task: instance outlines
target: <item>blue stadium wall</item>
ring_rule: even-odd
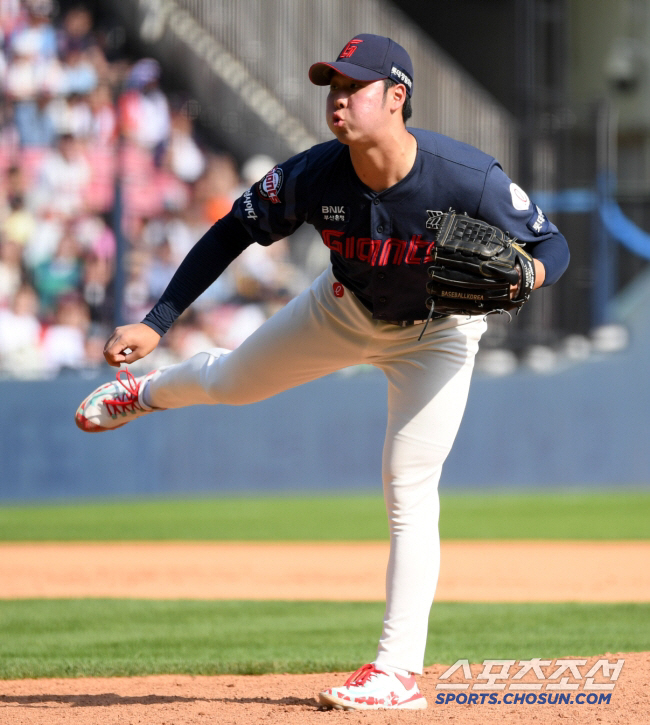
[[[77,404],[100,380],[61,379],[50,382],[0,382],[1,456],[0,499],[8,501],[95,497],[166,496],[247,492],[381,491],[380,462],[386,416],[386,384],[380,372],[337,374],[283,393],[275,398],[245,407],[203,406],[152,415],[111,433],[90,436],[77,430],[72,419]],[[645,314],[630,325],[632,343],[626,351],[591,360],[545,376],[523,371],[501,379],[475,376],[463,425],[443,472],[441,487],[445,490],[519,488],[539,491],[560,487],[650,487],[650,378],[647,373],[650,350],[650,322]]]

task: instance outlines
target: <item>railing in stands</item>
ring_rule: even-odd
[[[429,128],[474,145],[497,157],[509,173],[516,173],[517,125],[514,118],[416,26],[397,9],[384,0],[274,0],[270,3],[259,0],[136,0],[143,17],[140,34],[153,41],[165,37],[185,45],[204,59],[201,72],[208,76],[216,74],[231,88],[239,91],[252,112],[257,114],[274,133],[283,135],[285,144],[296,153],[316,141],[331,138],[324,121],[323,104],[324,91],[311,85],[307,79],[307,68],[315,61],[333,58],[354,33],[367,32],[388,35],[408,49],[415,67],[414,114],[411,125]]]

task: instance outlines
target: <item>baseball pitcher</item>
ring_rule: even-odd
[[[92,392],[76,410],[76,424],[86,432],[108,431],[156,411],[199,404],[245,405],[338,370],[362,363],[377,366],[388,379],[388,420],[382,462],[384,496],[390,525],[390,554],[386,577],[386,609],[376,658],[341,683],[319,693],[322,705],[346,709],[424,709],[427,705],[414,676],[422,672],[429,614],[439,574],[438,481],[461,422],[478,345],[490,311],[518,311],[534,289],[556,282],[569,264],[567,241],[539,207],[506,175],[497,161],[479,150],[433,132],[408,127],[415,77],[408,51],[389,38],[361,33],[348,42],[334,62],[317,62],[308,70],[311,83],[328,87],[325,119],[335,139],[310,148],[273,168],[235,202],[231,212],[213,226],[190,251],[159,301],[142,322],[116,328],[105,345],[105,358],[115,368],[147,356],[178,317],[250,243],[269,245],[291,234],[305,221],[315,227],[330,252],[330,266],[305,291],[273,316],[235,350],[212,349],[138,378],[122,368],[115,379]]]

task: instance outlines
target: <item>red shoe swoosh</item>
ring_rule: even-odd
[[[412,674],[407,677],[401,676],[400,674],[394,673],[397,678],[405,688],[406,690],[410,690],[416,684],[416,680],[414,675]]]

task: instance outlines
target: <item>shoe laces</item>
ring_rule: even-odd
[[[134,413],[138,410],[143,410],[139,403],[138,397],[140,385],[130,371],[124,369],[119,371],[116,376],[118,383],[124,388],[124,392],[111,399],[105,399],[105,405],[110,415],[124,414],[129,412]]]
[[[376,675],[385,675],[386,673],[378,669],[372,664],[366,664],[360,668],[349,677],[345,684],[346,687],[352,686],[356,686],[360,687],[366,684],[367,681],[372,677]]]

